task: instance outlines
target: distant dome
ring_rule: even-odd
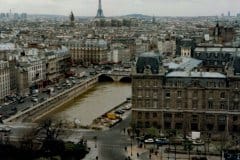
[[[237,55],[234,60],[233,63],[234,73],[236,74],[240,74],[240,55]]]
[[[137,61],[136,68],[137,73],[144,73],[144,69],[147,68],[145,69],[150,69],[152,73],[153,74],[157,74],[159,73],[160,59],[160,55],[156,54],[152,52],[147,52],[142,54],[138,57]]]

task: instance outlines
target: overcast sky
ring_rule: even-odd
[[[217,15],[221,15],[221,13],[227,14],[228,11],[235,15],[240,12],[240,0],[102,0],[102,4],[105,16],[114,16],[130,14],[134,13],[138,13],[150,15],[163,16],[196,16]],[[9,12],[10,8],[14,12],[22,13],[21,12],[41,14],[52,14],[69,15],[72,10],[76,16],[95,16],[97,10],[98,4],[98,0],[0,0],[0,12]]]

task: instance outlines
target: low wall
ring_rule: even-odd
[[[10,117],[10,118],[4,120],[4,123],[9,122],[31,122],[35,121],[40,118],[58,108],[61,106],[77,97],[93,87],[98,83],[98,74],[90,79],[87,79],[85,82],[78,84],[71,88],[55,96],[50,98],[43,102],[27,109]]]

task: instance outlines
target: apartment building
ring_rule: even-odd
[[[229,72],[227,75],[217,72],[204,72],[177,70],[169,72],[162,69],[162,65],[158,55],[151,53],[145,53],[138,58],[138,60],[132,74],[132,121],[137,127],[144,128],[155,127],[163,131],[173,128],[183,132],[190,131],[196,131],[216,133],[227,132],[234,134],[240,132],[240,77],[239,75],[240,71],[239,67],[236,67],[237,62],[233,62],[229,67]]]
[[[0,102],[4,100],[5,96],[9,95],[10,93],[10,78],[9,63],[6,61],[4,61],[0,60]]]

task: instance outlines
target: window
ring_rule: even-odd
[[[233,105],[233,110],[238,110],[239,108],[239,103],[238,102],[234,102]]]
[[[176,113],[175,116],[177,118],[183,118],[183,114],[181,113]]]
[[[168,98],[170,98],[170,91],[166,91],[165,93],[165,97]]]
[[[197,87],[199,83],[200,82],[195,80],[192,82],[194,87]]]
[[[238,116],[233,116],[233,121],[237,121],[238,120]]]
[[[198,104],[198,103],[195,99],[193,102],[192,100],[192,107],[193,109],[197,109],[198,107],[197,108]]]
[[[141,119],[142,117],[142,112],[138,112],[138,119]]]
[[[140,79],[138,82],[138,87],[141,87],[142,86],[141,81]]]
[[[197,98],[198,96],[198,92],[197,91],[193,91],[193,98]]]
[[[166,108],[169,109],[170,107],[170,102],[168,101],[166,101]]]
[[[145,91],[146,97],[149,97],[150,91],[148,90]]]
[[[218,125],[218,131],[225,131],[225,125]]]
[[[149,113],[145,113],[145,118],[147,119],[151,118],[150,117]]]
[[[207,124],[207,128],[210,132],[211,131],[214,129],[214,125],[212,124]]]
[[[183,128],[183,124],[181,123],[176,123],[175,126],[175,128],[181,130]]]
[[[220,94],[220,98],[225,98],[225,92],[221,92]]]
[[[182,81],[177,81],[178,87],[182,87]]]
[[[153,118],[156,118],[157,117],[157,113],[154,112],[153,114]]]
[[[177,91],[177,95],[178,97],[182,97],[182,91]]]
[[[208,98],[212,99],[213,97],[213,91],[209,91],[209,93]]]
[[[164,118],[172,118],[172,114],[170,113],[164,113]]]
[[[150,100],[146,100],[146,107],[149,108],[150,106]]]
[[[198,121],[198,116],[196,115],[192,115],[192,121]]]
[[[158,108],[158,104],[156,100],[154,101],[153,102],[153,108]]]
[[[153,98],[157,98],[157,91],[153,91]]]
[[[142,97],[142,90],[138,90],[138,97]]]
[[[181,109],[182,107],[182,103],[181,102],[177,102],[177,109]]]
[[[158,85],[158,81],[156,79],[154,82],[154,87],[157,87]]]
[[[208,109],[213,109],[213,102],[212,101],[208,101]]]
[[[145,122],[145,127],[148,128],[150,127],[150,123],[149,122]]]
[[[220,122],[224,122],[226,120],[226,116],[225,115],[222,115],[218,116],[218,121]]]
[[[226,106],[224,102],[223,102],[221,103],[220,104],[220,109],[222,110],[226,109]]]

